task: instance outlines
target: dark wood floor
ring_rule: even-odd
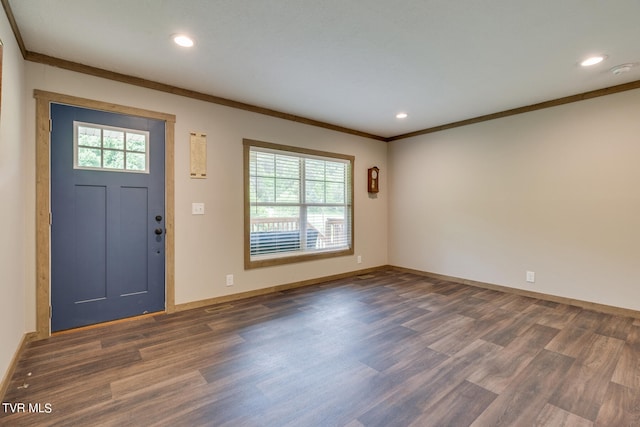
[[[149,426],[469,426],[640,426],[640,321],[555,303],[421,277],[389,270],[237,302],[169,315],[163,315],[62,335],[29,344],[19,364],[4,402],[40,404],[39,413],[12,413],[5,407],[0,413],[0,425]]]

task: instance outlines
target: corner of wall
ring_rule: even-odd
[[[0,343],[0,376],[4,377],[8,371],[24,336],[26,317],[26,300],[25,291],[29,285],[26,269],[27,261],[27,247],[25,235],[28,235],[25,211],[29,194],[25,168],[28,144],[24,139],[26,127],[24,109],[25,97],[24,60],[5,14],[0,12],[0,37],[3,42],[2,87],[0,117],[0,199],[4,205],[0,212],[0,222],[6,225],[0,244],[0,268],[3,284],[0,302]]]

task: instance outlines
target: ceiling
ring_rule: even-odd
[[[137,77],[388,138],[467,119],[640,80],[640,65],[618,76],[609,71],[613,66],[640,62],[640,0],[402,0],[3,0],[10,8],[27,51]],[[170,35],[183,32],[193,37],[196,45],[188,50],[174,44]],[[579,61],[592,54],[607,54],[605,62],[589,68],[579,67]],[[402,121],[394,116],[401,110],[410,115]]]

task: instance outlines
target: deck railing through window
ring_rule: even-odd
[[[295,217],[272,217],[268,218],[251,218],[251,228],[252,254],[276,252],[297,249],[299,248],[300,234],[299,219]],[[345,229],[344,219],[338,218],[328,218],[323,225],[319,227],[309,222],[307,224],[307,248],[316,249],[330,248],[343,244]]]

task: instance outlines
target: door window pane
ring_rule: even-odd
[[[78,136],[78,145],[90,147],[101,147],[101,130],[99,129],[82,126],[79,126],[77,134]]]
[[[104,130],[103,135],[103,144],[104,148],[109,148],[121,150],[124,150],[124,132],[108,130]]]
[[[96,149],[84,147],[78,147],[78,164],[83,167],[92,168],[101,168],[101,149]]]
[[[103,167],[111,169],[124,169],[124,151],[107,150],[103,150]]]
[[[126,170],[132,170],[145,171],[145,160],[146,158],[144,153],[127,153],[126,162]]]
[[[143,152],[143,154],[146,150],[146,135],[142,134],[132,133],[127,133],[127,151]]]

